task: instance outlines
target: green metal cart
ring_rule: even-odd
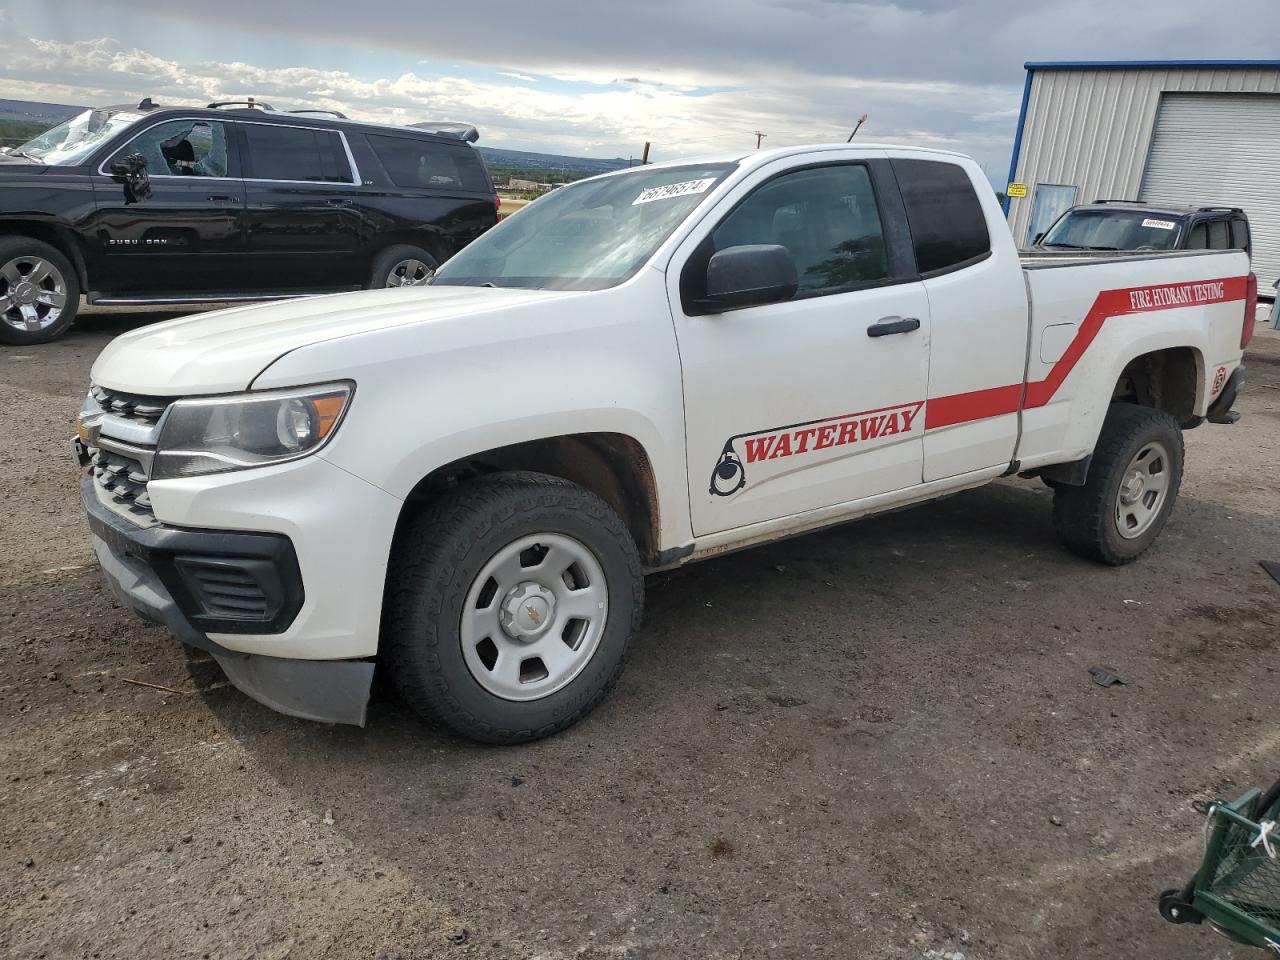
[[[1161,916],[1173,923],[1207,923],[1234,941],[1269,950],[1280,956],[1280,825],[1280,780],[1264,794],[1255,788],[1231,803],[1217,802],[1208,809],[1207,839],[1203,861],[1195,876],[1181,889],[1166,890],[1159,898]]]

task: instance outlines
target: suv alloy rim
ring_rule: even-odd
[[[67,297],[65,280],[59,270],[47,260],[33,256],[21,256],[10,260],[0,267],[0,315],[6,324],[19,331],[34,332],[48,328],[57,322],[65,307]]]
[[[413,286],[425,285],[434,273],[434,268],[420,260],[414,259],[407,259],[399,262],[391,269],[387,281],[387,287]]]
[[[1146,532],[1158,517],[1168,495],[1170,455],[1161,442],[1152,441],[1143,446],[1130,462],[1123,475],[1118,492],[1116,507],[1116,521],[1118,532],[1126,539],[1136,539]]]
[[[608,589],[603,570],[593,551],[577,540],[561,534],[536,534],[519,539],[498,551],[481,570],[468,592],[461,617],[460,630],[463,656],[471,674],[486,691],[505,700],[528,701],[548,696],[570,683],[588,664],[599,645],[608,614]]]

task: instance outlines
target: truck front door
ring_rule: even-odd
[[[244,282],[242,258],[245,194],[231,135],[232,122],[204,119],[174,119],[154,125],[129,140],[102,163],[94,177],[95,221],[93,232],[97,267],[90,270],[90,288],[96,293],[140,299],[236,292]],[[150,196],[128,203],[122,183],[110,174],[112,162],[133,154],[145,156],[151,184]]]
[[[833,150],[830,162],[798,169],[781,162],[762,168],[723,200],[712,214],[713,229],[695,234],[676,252],[668,277],[684,378],[688,476],[694,532],[703,535],[903,490],[921,483],[930,319],[927,296],[910,263],[910,243],[886,160]],[[800,278],[799,292],[789,301],[700,316],[696,304],[711,253],[749,243],[781,245],[790,253]]]

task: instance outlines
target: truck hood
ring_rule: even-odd
[[[233,392],[247,389],[261,372],[286,353],[316,343],[405,325],[443,323],[519,306],[526,303],[581,295],[573,292],[449,286],[434,286],[366,291],[290,300],[192,315],[137,329],[115,338],[94,362],[91,375],[93,383],[124,392],[154,396],[184,396]]]

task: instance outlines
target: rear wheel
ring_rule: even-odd
[[[602,700],[620,676],[629,640],[640,622],[643,590],[638,554],[624,523],[602,499],[567,481],[534,473],[503,473],[481,478],[445,494],[408,522],[398,538],[389,576],[382,655],[403,698],[424,717],[442,722],[465,737],[492,743],[519,743],[560,731],[584,716]]]
[[[1054,527],[1065,544],[1077,554],[1111,565],[1127,564],[1147,550],[1161,531],[1174,506],[1182,476],[1184,450],[1181,430],[1176,420],[1164,411],[1122,403],[1109,408],[1084,486],[1056,486],[1054,496]]]
[[[374,289],[386,287],[415,286],[425,285],[433,275],[439,264],[433,255],[421,247],[398,243],[386,249],[375,258],[369,288]]]
[[[80,294],[79,282],[71,263],[57,249],[41,241],[24,237],[0,238],[0,344],[27,345],[48,342],[62,335],[71,325],[78,310]]]

